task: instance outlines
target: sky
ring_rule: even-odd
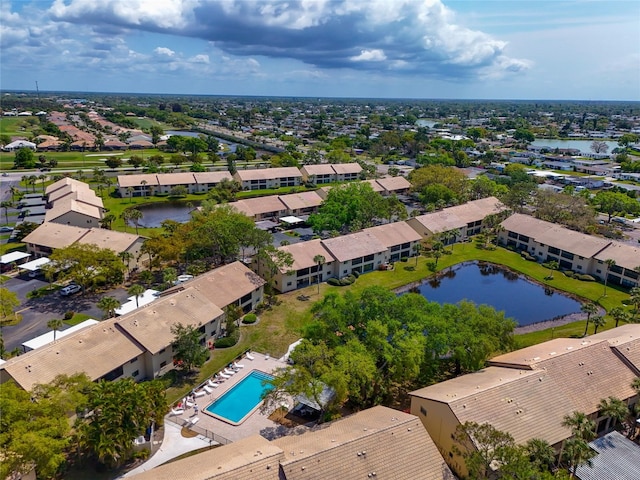
[[[35,90],[36,80],[41,91],[131,92],[136,93],[328,97],[494,99],[609,100],[640,100],[640,0],[533,0],[73,0],[0,0],[0,89],[5,90]]]

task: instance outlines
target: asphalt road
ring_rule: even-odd
[[[96,305],[100,298],[106,295],[115,297],[123,304],[129,296],[125,289],[119,288],[105,293],[95,294],[90,293],[82,295],[78,294],[67,297],[63,297],[56,293],[37,299],[26,299],[26,294],[35,289],[47,285],[47,282],[40,279],[32,279],[27,276],[20,276],[9,280],[5,283],[4,287],[17,294],[22,303],[16,310],[22,314],[23,319],[18,325],[3,327],[3,334],[6,350],[11,351],[16,348],[22,349],[21,344],[50,330],[47,326],[47,322],[53,319],[62,319],[67,310],[86,314],[95,319],[101,320],[103,313]],[[70,327],[65,324],[62,330]]]

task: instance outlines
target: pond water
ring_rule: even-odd
[[[576,300],[532,282],[524,277],[493,264],[474,262],[459,264],[437,278],[428,279],[410,290],[406,290],[401,293],[409,291],[422,294],[429,301],[454,304],[466,299],[478,304],[487,304],[499,311],[504,311],[506,316],[514,319],[519,326],[527,325],[551,319],[580,311],[581,304]]]
[[[151,204],[138,206],[137,209],[143,213],[143,217],[139,223],[140,227],[151,228],[161,227],[162,220],[170,219],[181,223],[185,223],[190,220],[190,213],[194,206],[190,208],[187,206],[187,202],[167,202],[165,203]]]
[[[548,147],[552,149],[558,148],[563,149],[578,149],[583,153],[587,153],[592,152],[591,147],[593,140],[568,140],[546,139],[537,139],[530,144],[537,147]],[[609,148],[608,153],[610,153],[615,148],[619,147],[618,142],[609,141],[605,141]]]

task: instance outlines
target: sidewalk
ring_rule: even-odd
[[[149,470],[183,454],[191,451],[211,446],[210,440],[200,435],[192,438],[186,438],[181,435],[181,427],[172,422],[165,421],[164,426],[164,437],[161,446],[149,460],[143,464],[128,472],[120,478],[125,478]]]

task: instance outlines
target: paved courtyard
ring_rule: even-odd
[[[194,429],[196,432],[201,428],[234,442],[254,434],[259,434],[268,439],[275,438],[284,434],[288,429],[268,419],[268,415],[262,414],[258,408],[239,425],[233,425],[218,419],[205,412],[205,408],[211,403],[233,387],[254,370],[269,373],[280,367],[286,366],[285,362],[260,353],[252,352],[253,361],[245,357],[237,363],[245,366],[234,375],[222,383],[209,394],[196,398],[198,409],[198,420]],[[168,421],[176,421],[181,424],[196,417],[194,408],[186,408],[182,414],[176,416],[169,413]]]

